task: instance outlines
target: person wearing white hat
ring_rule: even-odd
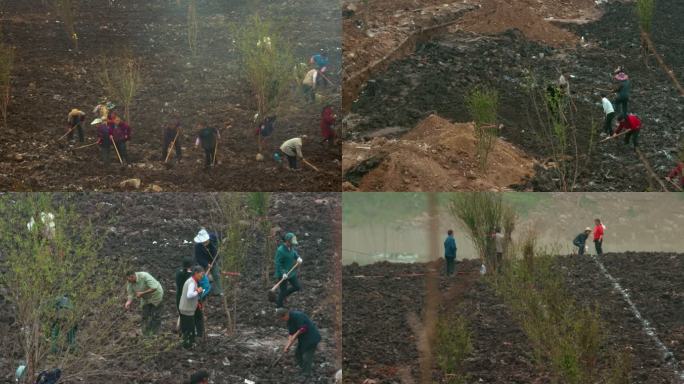
[[[212,279],[212,294],[222,296],[223,294],[221,282],[220,265],[217,258],[219,241],[215,233],[209,233],[205,228],[201,228],[194,239],[194,256],[197,264],[203,267],[205,271],[209,271]]]
[[[592,231],[590,227],[586,227],[584,231],[576,236],[574,240],[573,241],[573,245],[577,247],[578,247],[578,255],[580,256],[584,255],[584,254],[586,247],[586,242],[591,232]]]

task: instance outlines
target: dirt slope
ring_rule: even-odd
[[[352,181],[363,191],[438,191],[461,190],[502,190],[513,184],[524,183],[533,173],[534,162],[514,146],[504,140],[497,140],[489,158],[488,168],[486,172],[479,171],[476,138],[473,124],[454,124],[436,115],[430,115],[409,131],[396,140],[377,138],[367,143],[348,142],[344,144],[343,171],[347,180]]]

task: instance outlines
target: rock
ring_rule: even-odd
[[[262,154],[258,153],[256,156],[256,161],[262,161],[264,160],[264,156]]]
[[[120,183],[120,187],[123,188],[128,188],[139,189],[141,185],[141,180],[137,178],[135,178],[131,179],[125,180]]]
[[[24,160],[24,156],[22,154],[18,154],[18,153],[14,155],[13,159],[18,162],[20,162]]]
[[[159,187],[161,186],[154,184],[150,184],[146,189],[147,192],[156,192],[158,193],[163,191],[162,187]]]
[[[335,373],[335,377],[334,378],[335,384],[341,384],[342,382],[342,368]]]
[[[328,203],[329,202],[325,199],[315,199],[314,202],[315,204],[322,205],[327,205]]]

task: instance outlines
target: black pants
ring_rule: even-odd
[[[122,141],[117,141],[115,142],[120,156],[124,164],[128,164],[129,160],[127,150],[127,145],[126,141],[120,140]]]
[[[605,119],[604,126],[604,133],[605,131],[607,135],[612,135],[613,131],[612,123],[615,116],[615,112],[610,112],[612,113],[607,114]]]
[[[67,138],[70,142],[73,139],[74,131],[76,131],[78,135],[79,141],[81,143],[85,142],[84,141],[83,126],[82,122],[72,127],[67,136]]]
[[[142,307],[142,326],[143,334],[147,336],[157,334],[160,328],[161,324],[161,305],[147,304]]]
[[[455,258],[447,257],[445,257],[446,263],[446,275],[449,276],[454,274],[455,270]]]
[[[100,144],[100,152],[102,160],[105,166],[109,166],[110,162],[110,157],[111,143],[107,143],[105,144]]]
[[[306,100],[311,103],[315,102],[315,92],[313,87],[308,85],[303,84],[302,87],[303,92]]]
[[[281,284],[279,288],[280,290],[278,296],[276,300],[276,305],[279,309],[284,306],[284,302],[287,297],[293,293],[300,290],[301,287],[296,276],[290,277]],[[288,289],[288,285],[292,285],[289,287]]]
[[[180,314],[180,326],[182,337],[182,346],[185,348],[190,348],[194,344],[196,336],[196,324],[195,319],[197,314],[196,310],[195,316],[191,316]]]
[[[296,156],[290,156],[286,154],[285,156],[287,157],[289,166],[292,169],[297,169],[298,167],[298,160]]]
[[[627,98],[617,98],[615,101],[615,107],[616,111],[618,114],[618,116],[622,116],[626,118],[628,113],[628,107],[629,99]]]
[[[594,240],[595,247],[597,255],[601,256],[603,252],[602,249],[602,240]]]
[[[584,244],[580,245],[575,245],[578,246],[578,254],[579,256],[583,256],[585,251],[585,245]]]
[[[203,309],[202,309],[198,306],[197,310],[195,312],[194,316],[195,332],[197,337],[203,337],[205,332],[204,323],[204,316]]]
[[[176,136],[166,137],[165,135],[162,151],[162,161],[165,161],[168,154],[169,148],[175,137]],[[176,162],[180,162],[182,155],[180,139],[177,139],[174,144]]]
[[[634,149],[636,149],[638,146],[640,131],[636,130],[630,130],[625,136],[625,141],[624,139],[625,144],[629,145],[631,140]]]
[[[297,363],[301,370],[301,374],[304,376],[310,376],[312,372],[313,361],[317,345],[304,349],[298,341],[295,353],[295,358]]]
[[[214,147],[208,148],[204,147],[205,157],[205,168],[208,168],[213,165],[214,161]]]

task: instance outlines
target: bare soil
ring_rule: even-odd
[[[425,294],[424,282],[426,273],[439,274],[441,313],[460,314],[468,320],[474,350],[465,360],[466,383],[552,383],[551,375],[543,363],[535,360],[526,336],[512,318],[510,310],[479,275],[479,261],[466,260],[457,264],[458,274],[452,278],[442,277],[444,265],[441,261],[428,264],[408,264],[378,263],[365,266],[345,265],[343,272],[344,327],[343,340],[345,353],[344,358],[345,378],[351,383],[362,383],[366,378],[381,383],[399,383],[408,375],[418,376],[418,354],[415,337],[407,320],[408,313],[421,314],[424,308]],[[601,315],[606,324],[606,345],[621,346],[630,350],[633,356],[631,372],[633,383],[676,383],[672,370],[626,305],[590,258],[558,257],[557,268],[565,277],[568,290],[582,304],[599,305]],[[681,309],[681,277],[677,270],[684,259],[684,254],[627,253],[604,255],[603,261],[611,274],[616,277],[637,301],[636,305],[653,324],[664,343],[670,346],[676,359],[681,362],[681,330],[684,320],[679,315],[665,316]],[[435,382],[446,382],[436,368],[433,375]]]
[[[241,23],[255,10],[248,1],[198,1],[200,56],[193,58],[187,43],[187,20],[185,2],[179,8],[174,1],[96,0],[81,5],[75,25],[80,44],[80,52],[72,52],[63,26],[52,11],[34,0],[4,3],[2,8],[3,40],[16,47],[17,57],[12,81],[13,95],[9,110],[8,127],[0,137],[0,188],[4,190],[35,191],[118,190],[120,181],[135,177],[140,178],[145,189],[154,183],[167,191],[247,190],[334,191],[340,188],[340,147],[327,148],[319,144],[321,105],[306,104],[301,96],[287,101],[280,112],[276,130],[267,145],[264,162],[255,161],[256,149],[253,98],[242,76],[233,42],[232,27]],[[141,61],[143,80],[142,87],[131,108],[132,139],[128,151],[134,166],[120,170],[117,164],[106,169],[100,164],[97,146],[73,151],[64,141],[54,142],[63,134],[67,113],[72,107],[88,112],[87,121],[93,120],[92,109],[104,95],[97,77],[103,58],[120,56],[126,50]],[[304,1],[289,0],[258,8],[260,13],[286,22],[287,35],[294,40],[295,56],[303,62],[324,47],[330,52],[332,80],[336,81],[341,62],[340,51],[341,36],[339,6],[329,0]],[[271,155],[284,140],[304,134],[314,138],[304,149],[304,154],[321,172],[306,168],[298,174],[279,170]],[[222,129],[227,121],[232,122],[232,129],[223,132],[217,155],[218,165],[209,172],[202,171],[203,152],[193,149],[195,138],[194,125],[202,117],[209,125]],[[183,164],[167,169],[161,159],[161,130],[173,110],[181,113],[183,132],[181,139],[185,158]],[[340,100],[339,86],[323,89],[324,100],[336,106]],[[95,130],[86,123],[86,143],[95,141]]]
[[[298,371],[293,355],[289,355],[274,367],[270,367],[277,357],[276,348],[282,348],[287,340],[287,330],[273,316],[274,305],[267,300],[266,292],[274,282],[264,282],[261,273],[264,263],[272,263],[272,255],[263,255],[265,236],[255,229],[249,232],[251,244],[246,255],[247,263],[241,273],[237,307],[237,334],[226,335],[226,316],[218,297],[211,297],[205,308],[207,336],[198,349],[187,351],[180,347],[180,339],[173,332],[177,316],[174,275],[184,257],[192,254],[192,236],[201,225],[211,228],[209,205],[206,195],[178,193],[156,194],[133,193],[125,194],[57,194],[54,199],[75,203],[80,211],[106,238],[101,256],[124,260],[137,270],[146,270],[161,282],[165,290],[162,320],[163,337],[178,338],[179,346],[160,353],[143,366],[125,358],[109,363],[137,375],[135,383],[175,384],[187,379],[190,373],[202,369],[210,370],[214,383],[243,383],[246,379],[261,383],[282,382],[282,377],[295,377]],[[269,219],[282,230],[295,232],[300,240],[299,251],[306,262],[301,271],[302,290],[289,297],[288,307],[306,312],[321,330],[322,338],[314,363],[313,383],[331,383],[341,357],[340,323],[337,315],[340,286],[334,279],[335,265],[339,264],[339,239],[335,232],[339,226],[341,211],[340,194],[322,193],[280,193],[273,195]],[[16,350],[3,343],[19,342],[10,336],[19,333],[12,314],[12,304],[6,302],[2,291],[7,287],[0,287],[0,301],[4,308],[0,312],[1,350]],[[0,359],[1,383],[10,383],[21,355],[4,356]],[[120,380],[98,379],[98,383],[120,384]],[[122,290],[122,305],[125,300]]]
[[[483,173],[480,168],[477,151],[477,142],[474,124],[454,124],[435,115],[430,115],[415,127],[398,139],[388,139],[383,136],[367,142],[346,142],[343,146],[343,172],[348,180],[353,180],[361,191],[438,191],[461,190],[502,190],[513,184],[525,184],[533,174],[534,161],[512,145],[498,138],[488,158],[488,167]]]

